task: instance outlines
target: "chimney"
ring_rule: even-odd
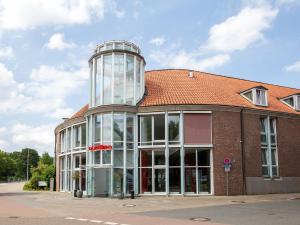
[[[189,71],[189,78],[193,78],[193,71]]]

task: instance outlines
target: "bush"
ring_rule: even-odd
[[[55,174],[55,168],[53,164],[52,165],[48,165],[40,163],[38,166],[39,167],[33,168],[31,170],[32,176],[28,182],[24,185],[23,189],[26,190],[38,190],[42,189],[45,190],[49,190],[50,182],[50,178],[54,178]],[[46,188],[42,187],[41,188],[38,186],[38,182],[40,181],[46,181],[48,186]]]

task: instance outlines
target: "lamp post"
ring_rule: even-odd
[[[29,174],[29,149],[27,149],[27,180],[28,182]]]

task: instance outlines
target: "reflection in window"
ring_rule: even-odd
[[[102,66],[101,57],[97,59],[96,67],[96,71],[95,88],[96,104],[97,105],[101,104],[100,103],[101,89],[101,74]]]
[[[152,117],[150,116],[142,116],[140,117],[141,129],[141,145],[152,145]]]
[[[112,139],[111,136],[112,134],[111,129],[112,131],[111,122],[111,114],[103,114],[103,143],[107,142],[105,143],[111,143]]]
[[[104,58],[104,72],[103,77],[104,81],[104,89],[103,98],[104,104],[111,104],[112,94],[112,55],[105,55]]]
[[[94,127],[94,134],[95,132],[94,138],[94,142],[100,142],[101,140],[101,115],[97,115],[94,119],[95,120]]]
[[[116,54],[114,57],[114,104],[119,104],[123,103],[123,102],[124,96],[123,98],[124,92],[124,55]]]
[[[178,114],[171,114],[169,115],[168,116],[168,122],[169,140],[169,144],[179,144],[180,142],[179,132],[180,120],[180,115]]]
[[[153,116],[154,118],[154,144],[164,144],[165,140],[165,114],[158,114]]]
[[[114,128],[114,142],[123,142],[124,140],[124,115],[122,114],[114,114],[114,122],[113,120]]]
[[[75,126],[74,129],[74,135],[75,133],[74,137],[75,147],[80,147],[80,126]]]
[[[129,55],[127,55],[126,64],[126,104],[133,104],[134,98],[134,57]]]
[[[136,93],[137,93],[136,95],[139,99],[140,95],[141,89],[141,60],[137,59],[136,62]],[[138,98],[137,100],[139,100]]]

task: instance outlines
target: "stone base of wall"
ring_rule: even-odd
[[[300,192],[300,177],[283,177],[276,179],[266,179],[262,177],[246,177],[247,194],[262,194],[283,193],[287,193]]]

